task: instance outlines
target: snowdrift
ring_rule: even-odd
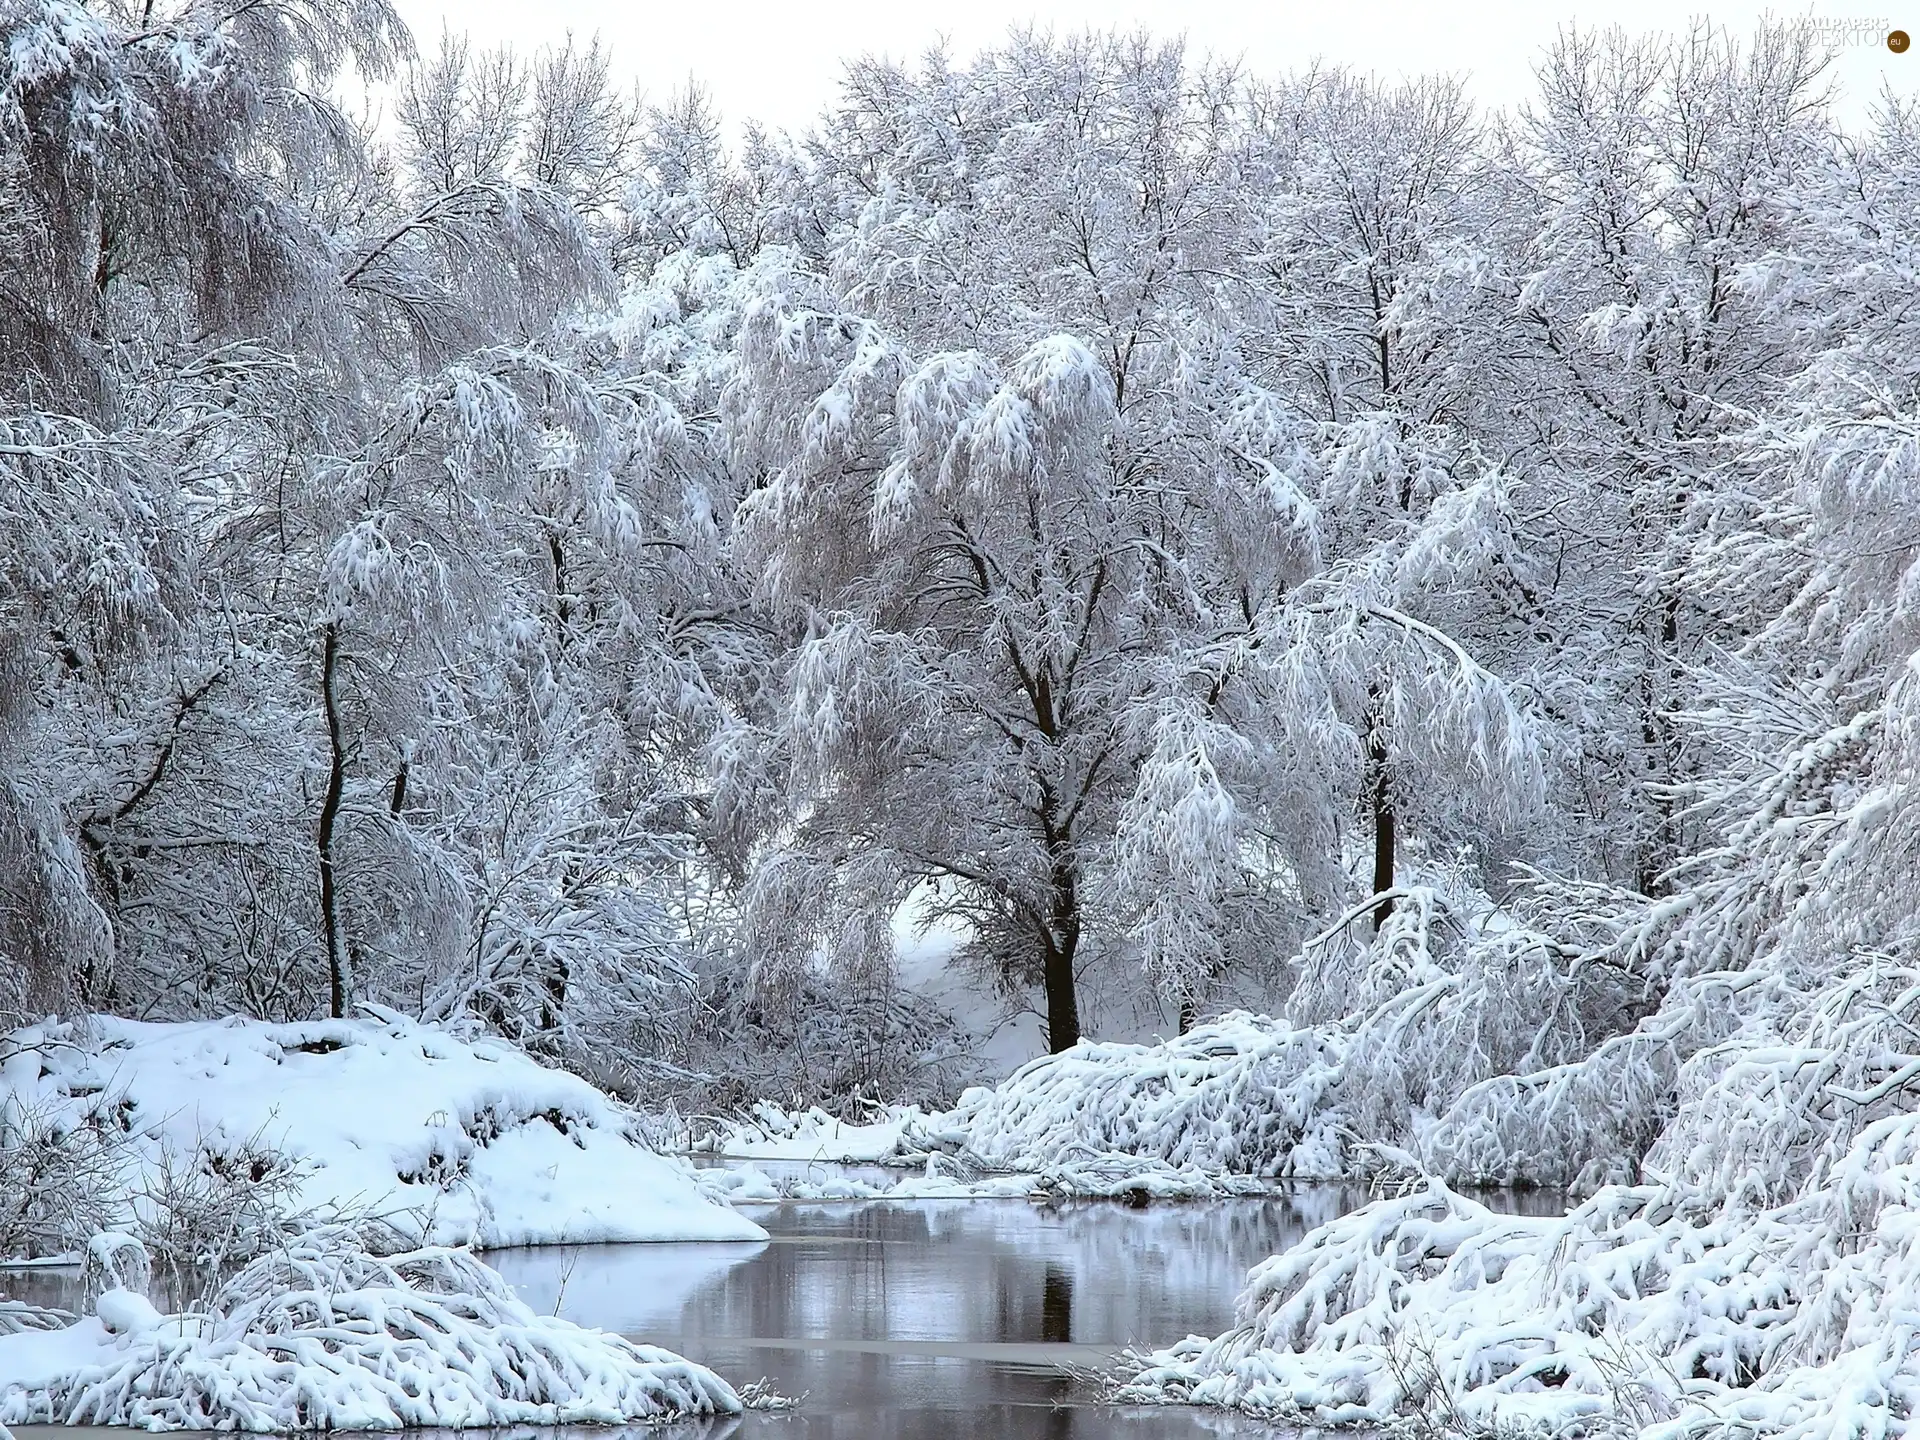
[[[235,1430],[257,1432],[653,1422],[684,1416],[739,1413],[742,1400],[718,1375],[669,1352],[531,1311],[500,1277],[463,1250],[429,1247],[381,1259],[369,1253],[350,1227],[314,1231],[281,1253],[254,1261],[218,1292],[208,1312],[162,1316],[139,1291],[113,1287],[98,1295],[93,1314],[66,1328],[0,1333],[0,1424],[107,1424],[155,1430]]]
[[[89,1121],[125,1136],[127,1174],[120,1192],[138,1199],[162,1164],[244,1165],[270,1150],[298,1160],[293,1204],[316,1213],[376,1214],[410,1243],[488,1247],[555,1243],[761,1240],[762,1229],[704,1195],[683,1163],[656,1155],[639,1143],[624,1112],[588,1082],[542,1066],[501,1041],[466,1040],[383,1011],[378,1019],[276,1025],[240,1019],[203,1023],[144,1023],[103,1016],[18,1030],[0,1049],[0,1119],[77,1127]]]

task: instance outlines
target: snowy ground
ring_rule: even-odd
[[[590,1085],[493,1040],[470,1041],[386,1014],[381,1019],[274,1025],[239,1019],[191,1024],[151,1024],[96,1016],[85,1025],[37,1027],[11,1036],[0,1069],[0,1107],[74,1125],[87,1113],[108,1116],[130,1138],[125,1193],[138,1198],[161,1165],[239,1159],[271,1148],[302,1161],[295,1203],[319,1212],[376,1213],[412,1242],[486,1247],[603,1241],[760,1240],[760,1226],[707,1198],[682,1162],[654,1154],[635,1139],[625,1113]]]

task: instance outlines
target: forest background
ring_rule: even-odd
[[[1315,1023],[1413,983],[1374,932],[1398,916],[1476,936],[1469,1005],[1482,1078],[1595,1055],[1708,975],[1745,972],[1776,1029],[1866,965],[1903,967],[1912,939],[1914,114],[1893,97],[1862,127],[1832,120],[1821,36],[1804,25],[1662,37],[1570,31],[1541,60],[1531,101],[1480,114],[1451,79],[1383,82],[1335,69],[1263,77],[1143,35],[1017,35],[974,59],[856,60],[813,127],[729,143],[700,91],[643,105],[595,43],[514,55],[449,37],[421,51],[380,0],[117,6],[35,0],[7,17],[0,149],[0,1003],[16,1021],[53,1011],[306,1018],[373,1002],[435,1022],[466,1018],[617,1090],[718,1107],[750,1100],[946,1099],[978,1072],[972,1024],[896,981],[900,918],[945,927],[977,995],[1038,1012],[1054,1049],[1091,1030],[1175,1029],[1238,1002]],[[333,98],[367,81],[386,99],[377,125]]]

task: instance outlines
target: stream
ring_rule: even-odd
[[[766,1378],[780,1394],[805,1398],[796,1412],[749,1414],[738,1434],[815,1437],[1146,1437],[1272,1433],[1265,1427],[1156,1407],[1121,1412],[1097,1405],[1097,1392],[1073,1374],[1106,1365],[1121,1348],[1226,1329],[1247,1268],[1302,1232],[1302,1218],[1292,1204],[1262,1200],[1133,1209],[1107,1201],[1040,1206],[1022,1200],[790,1203],[754,1214],[773,1238],[754,1246],[593,1247],[494,1252],[488,1258],[535,1308],[659,1343],[711,1366],[737,1383]]]
[[[1147,1347],[1228,1329],[1248,1268],[1365,1199],[1352,1187],[1315,1186],[1280,1197],[1131,1207],[1106,1200],[1041,1204],[1016,1200],[789,1203],[750,1211],[772,1236],[761,1246],[606,1246],[492,1252],[488,1257],[534,1308],[668,1346],[741,1383],[766,1378],[780,1394],[806,1398],[793,1413],[750,1413],[729,1435],[819,1440],[977,1436],[1026,1440],[1107,1437],[1269,1436],[1292,1432],[1241,1416],[1181,1407],[1105,1407],[1086,1375],[1129,1346]],[[1504,1193],[1487,1199],[1503,1208],[1562,1208],[1558,1197]]]
[[[1025,1439],[1273,1436],[1292,1432],[1244,1416],[1180,1407],[1109,1407],[1088,1376],[1129,1346],[1160,1346],[1194,1333],[1214,1335],[1233,1325],[1233,1303],[1249,1268],[1365,1198],[1353,1187],[1315,1186],[1266,1198],[1131,1207],[1111,1201],[937,1200],[781,1203],[747,1210],[771,1233],[761,1244],[637,1244],[495,1250],[484,1256],[533,1308],[671,1349],[713,1368],[737,1385],[764,1379],[799,1408],[629,1435],[700,1436],[704,1440],[929,1440],[973,1436]],[[0,1289],[45,1303],[73,1305],[74,1271],[9,1273]],[[1501,1208],[1559,1209],[1555,1195],[1501,1194],[1482,1197]]]

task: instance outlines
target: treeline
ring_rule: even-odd
[[[304,1016],[372,1000],[436,1019],[467,1017],[623,1084],[768,1094],[938,1090],[948,1024],[892,986],[897,913],[963,921],[980,972],[1041,1004],[1056,1048],[1080,1035],[1087,974],[1128,975],[1182,1021],[1239,994],[1285,995],[1301,943],[1335,923],[1377,924],[1423,873],[1461,876],[1613,976],[1603,1030],[1649,1012],[1678,979],[1769,955],[1816,967],[1911,940],[1916,402],[1914,116],[1892,101],[1865,136],[1833,125],[1812,33],[1569,34],[1540,59],[1538,94],[1514,115],[1478,114],[1451,80],[1387,84],[1333,69],[1268,80],[1139,36],[1016,36],[974,61],[854,62],[814,128],[727,144],[700,94],[642,106],[602,50],[418,53],[382,0],[120,5],[14,0],[0,64],[0,1009]],[[325,97],[354,75],[387,103],[378,126]]]

